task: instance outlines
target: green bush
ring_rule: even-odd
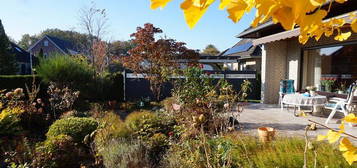
[[[0,114],[0,137],[5,136],[13,136],[19,134],[22,130],[21,124],[20,123],[21,119],[20,116],[24,111],[23,109],[16,107],[12,108],[7,108],[1,111]],[[0,141],[1,143],[1,139]]]
[[[54,82],[60,86],[66,86],[74,90],[80,90],[80,99],[103,100],[117,100],[121,101],[123,98],[123,77],[120,73],[114,74],[104,74],[96,75],[94,69],[86,61],[80,60],[76,58],[65,55],[54,55],[49,58],[40,60],[40,65],[36,69],[38,74],[46,83],[50,82]]]
[[[119,116],[112,112],[108,112],[104,117],[100,119],[100,126],[101,128],[97,130],[95,136],[94,140],[96,149],[99,153],[101,153],[109,142],[114,139],[125,139],[130,137],[131,133]]]
[[[83,152],[81,147],[76,143],[72,137],[65,135],[59,135],[47,139],[46,141],[38,144],[36,148],[35,156],[32,165],[34,167],[47,167],[52,168],[73,167],[79,167],[81,162],[91,157],[84,152]]]
[[[84,118],[72,117],[70,118],[66,118],[58,120],[51,125],[46,135],[49,138],[57,136],[62,134],[70,136],[77,142],[81,142],[83,141],[85,136],[92,133],[92,132],[96,130],[98,126],[98,122],[93,119],[89,118]]]
[[[168,117],[167,116],[159,115],[150,111],[144,110],[140,111],[134,112],[128,115],[125,121],[125,123],[131,132],[133,132],[133,136],[137,137],[140,139],[146,140],[152,136],[157,133],[161,133],[167,135],[171,132],[172,132],[175,125],[175,121]]]
[[[49,58],[40,60],[40,64],[36,69],[36,71],[41,78],[42,78],[44,82],[49,82],[51,81],[61,85],[65,85],[72,88],[76,89],[85,87],[88,82],[92,81],[94,75],[94,71],[88,63],[66,55],[54,55]]]

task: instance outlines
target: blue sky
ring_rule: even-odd
[[[150,0],[94,0],[98,8],[105,8],[107,11],[109,22],[108,34],[106,38],[109,40],[126,40],[130,39],[130,34],[135,32],[137,26],[141,26],[145,23],[149,22],[162,29],[167,37],[172,38],[187,43],[188,48],[197,49],[202,49],[208,44],[214,44],[220,51],[230,47],[240,40],[234,37],[248,27],[254,15],[252,12],[244,17],[239,23],[235,24],[227,18],[228,14],[224,11],[218,10],[218,0],[206,13],[193,30],[189,29],[184,20],[183,14],[179,7],[182,0],[173,0],[167,7],[162,10],[150,10]],[[36,34],[48,28],[57,28],[65,30],[73,30],[82,32],[78,22],[79,9],[90,5],[91,0],[1,0],[0,13],[0,18],[4,25],[7,35],[18,41],[23,34]]]

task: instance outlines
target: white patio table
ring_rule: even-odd
[[[294,94],[288,94],[283,97],[281,109],[282,111],[284,107],[284,105],[290,105],[294,106],[294,115],[297,116],[296,111],[296,107],[298,107],[300,109],[301,106],[305,106],[312,107],[312,113],[316,107],[323,106],[327,103],[327,97],[325,96],[320,95],[312,96],[305,96],[304,94],[296,93]]]

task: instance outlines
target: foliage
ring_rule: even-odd
[[[110,53],[116,57],[125,56],[129,56],[129,51],[135,47],[135,43],[131,40],[127,40],[129,41],[115,41],[110,44]]]
[[[223,79],[215,83],[215,81],[207,75],[203,73],[203,70],[196,67],[191,67],[184,70],[183,74],[186,78],[177,82],[173,91],[173,95],[176,99],[176,102],[172,106],[171,114],[176,118],[180,125],[184,125],[187,132],[184,133],[183,137],[197,136],[202,128],[206,133],[215,134],[233,129],[236,123],[229,123],[230,117],[235,118],[237,114],[230,113],[238,100],[242,100],[247,94],[244,89],[237,93],[234,91],[233,86]],[[224,114],[230,114],[228,115],[222,115]]]
[[[107,44],[103,41],[94,41],[93,44],[92,48],[92,52],[94,59],[94,64],[93,64],[97,73],[99,74],[104,72],[109,63],[109,59],[108,61],[109,55],[109,50]]]
[[[355,162],[357,161],[357,147],[354,146],[348,138],[348,137],[352,137],[348,134],[347,133],[347,137],[343,137],[342,134],[346,135],[345,128],[345,123],[357,123],[357,118],[353,112],[342,119],[342,122],[340,126],[339,125],[339,130],[329,130],[326,135],[319,135],[317,138],[318,141],[321,141],[327,139],[329,143],[333,144],[334,143],[339,142],[339,149],[342,153],[343,151],[343,156],[347,162],[351,165]],[[351,138],[356,138],[354,137],[353,137]]]
[[[22,130],[21,123],[20,125],[21,120],[21,116],[24,112],[24,109],[22,105],[21,107],[20,101],[19,101],[23,95],[23,90],[19,88],[15,90],[8,92],[5,93],[5,91],[0,91],[0,137],[9,136],[14,136],[19,134]]]
[[[175,122],[167,116],[155,114],[155,113],[148,111],[143,110],[141,111],[133,112],[126,117],[125,123],[130,131],[131,131],[133,136],[139,138],[137,139],[147,140],[155,134],[157,133],[161,133],[166,135],[170,135],[168,134],[173,131],[173,128],[175,124]]]
[[[0,75],[11,75],[16,73],[17,71],[16,57],[15,56],[11,51],[11,47],[10,42],[6,34],[3,26],[1,20],[0,21]]]
[[[14,141],[9,141],[2,144],[6,144],[1,147],[0,150],[3,154],[0,156],[0,161],[1,163],[2,159],[7,167],[12,167],[19,168],[23,167],[25,168],[30,167],[30,164],[32,161],[34,150],[34,149],[30,141],[25,137],[20,136]],[[5,152],[2,152],[4,149],[5,147]]]
[[[89,83],[87,87],[80,90],[81,92],[82,97],[96,101],[113,100],[122,101],[123,99],[123,75],[119,73],[103,73],[99,75],[97,75],[95,80],[90,83]]]
[[[141,111],[139,112],[133,112],[126,118],[125,123],[120,120],[119,116],[113,113],[108,113],[100,120],[101,124],[101,128],[96,131],[94,140],[95,148],[99,155],[103,157],[104,165],[113,164],[120,161],[123,165],[127,165],[128,161],[122,160],[123,158],[132,156],[133,161],[128,162],[139,162],[135,160],[138,152],[142,152],[141,156],[145,158],[145,163],[153,165],[157,165],[160,161],[167,148],[169,147],[169,139],[173,134],[175,123],[169,116],[161,116],[164,114],[159,114],[147,111]],[[125,145],[129,146],[122,149],[117,149],[117,146]],[[122,153],[122,150],[129,150],[129,154]],[[138,151],[131,151],[132,147],[136,147]],[[120,155],[113,158],[109,157],[111,155]],[[113,151],[114,147],[117,151]],[[134,146],[131,146],[132,142]]]
[[[202,54],[213,55],[211,56],[216,56],[221,52],[212,44],[207,45],[206,47],[202,52]]]
[[[188,68],[184,70],[183,74],[185,75],[185,79],[182,81],[178,81],[173,91],[173,95],[177,97],[179,102],[184,104],[191,105],[195,105],[196,103],[196,99],[207,98],[206,95],[214,89],[213,79],[208,77],[208,76],[203,74],[203,70],[199,68],[193,67],[192,68]]]
[[[351,32],[342,32],[342,27],[350,27],[352,31],[357,32],[357,13],[353,12],[351,13],[350,18],[334,18],[324,22],[324,18],[327,16],[331,9],[332,3],[344,3],[348,0],[337,0],[333,1],[323,0],[301,0],[297,1],[275,0],[220,0],[219,8],[222,10],[227,9],[230,19],[234,22],[238,22],[245,13],[249,13],[254,8],[256,12],[255,18],[251,25],[253,27],[271,20],[275,23],[280,23],[285,30],[291,30],[298,26],[300,27],[300,34],[299,39],[300,43],[305,44],[309,38],[314,38],[318,41],[323,34],[328,37],[336,33],[337,33],[334,39],[339,41],[343,41],[347,39],[351,36]],[[197,0],[186,0],[180,5],[184,13],[186,21],[190,28],[193,28],[207,10],[216,0],[205,0],[201,1]],[[167,3],[172,0],[151,0],[151,8],[154,9],[161,7],[165,7]],[[348,20],[352,20],[351,25],[349,24]],[[330,6],[325,10],[328,5]],[[324,3],[329,2],[329,4]]]
[[[78,89],[85,88],[89,82],[93,81],[94,72],[91,67],[87,62],[81,61],[75,58],[70,57],[66,55],[54,55],[49,58],[40,60],[40,65],[35,69],[44,82],[54,82],[60,86],[67,86],[73,89]]]
[[[74,139],[70,136],[60,134],[55,136],[51,137],[44,142],[39,144],[36,150],[35,156],[34,160],[32,164],[35,167],[47,167],[52,168],[59,167],[79,167],[81,162],[91,156],[86,156],[86,154],[78,145]]]
[[[33,80],[33,76],[31,75],[0,75],[0,90],[4,89],[9,90],[15,89],[18,88],[23,88],[26,86],[24,85],[32,86]],[[40,85],[41,79],[38,77],[40,76],[35,75],[35,80],[36,80],[35,84],[38,85]],[[41,84],[41,88],[39,92],[39,93],[42,97],[44,95],[42,95],[45,89],[45,85]]]
[[[67,118],[58,120],[53,123],[50,127],[46,135],[49,138],[57,136],[62,134],[67,135],[72,137],[75,142],[81,142],[83,141],[85,136],[92,133],[92,132],[96,130],[98,126],[98,122],[93,119],[89,118],[85,118],[71,117],[72,118]]]
[[[80,92],[78,91],[73,91],[67,87],[62,88],[64,89],[58,87],[55,83],[52,82],[51,81],[47,91],[50,97],[49,100],[51,107],[54,112],[54,117],[57,117],[56,111],[58,111],[62,112],[66,110],[72,110],[72,107],[74,103],[78,97]]]
[[[325,87],[326,91],[332,91],[332,87],[336,81],[335,79],[324,79],[322,80],[321,81],[321,85]]]
[[[22,130],[22,128],[20,124],[20,119],[21,121],[20,115],[25,111],[21,108],[17,107],[12,108],[8,107],[8,108],[3,109],[0,114],[0,137],[7,136],[14,136],[19,134]]]
[[[139,141],[133,140],[135,141],[130,141],[123,139],[113,139],[108,142],[100,153],[100,154],[103,158],[103,162],[105,166],[105,167],[112,168],[117,168],[115,167],[123,168],[135,168],[140,167],[147,168],[151,167],[151,166],[147,152],[147,150],[143,144]]]
[[[131,134],[130,130],[129,130],[119,116],[112,112],[107,112],[105,116],[99,120],[100,124],[99,128],[96,132],[94,140],[96,149],[99,153],[103,153],[103,151],[107,144],[111,141],[115,139],[123,139],[128,138]]]
[[[305,143],[303,139],[297,138],[280,138],[268,144],[261,144],[255,137],[247,136],[234,132],[220,137],[206,137],[202,135],[197,139],[191,139],[175,144],[169,149],[162,162],[162,167],[174,168],[181,167],[190,167],[194,168],[209,167],[251,167],[268,168],[275,167],[298,168],[302,166],[304,161],[303,156]],[[347,163],[343,161],[341,156],[337,156],[333,155],[339,152],[331,145],[324,143],[314,144],[318,153],[317,158],[317,167],[348,167]],[[315,157],[312,150],[308,150],[308,157],[311,161]],[[308,167],[313,167],[314,163],[314,162],[308,162]]]
[[[122,61],[124,66],[125,67],[139,74],[143,74],[145,78],[150,81],[150,87],[152,91],[158,100],[160,99],[161,91],[163,83],[169,81],[169,78],[179,66],[178,60],[187,60],[188,62],[198,60],[198,54],[196,51],[185,48],[185,43],[177,42],[172,39],[160,39],[156,40],[155,35],[162,32],[162,30],[153,26],[152,24],[146,23],[143,28],[141,27],[137,27],[137,32],[132,34],[131,37],[134,37],[133,42],[137,45],[129,51],[130,56],[123,57]]]
[[[39,97],[36,101],[32,99],[26,99],[22,88],[18,88],[8,92],[0,91],[0,117],[2,121],[2,130],[7,131],[12,131],[12,129],[22,129],[31,135],[36,135],[41,134],[42,130],[47,128],[47,124],[50,119],[46,114],[46,109],[45,105]],[[32,93],[32,97],[37,97],[37,93]],[[30,92],[25,94],[30,95]]]

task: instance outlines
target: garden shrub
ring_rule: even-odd
[[[129,129],[132,133],[132,137],[142,141],[147,149],[148,154],[150,162],[153,166],[158,166],[163,155],[169,147],[169,140],[174,138],[176,122],[170,117],[163,114],[155,113],[145,110],[140,110],[142,111],[133,112],[126,118],[125,123]]]
[[[130,137],[131,133],[119,116],[112,112],[108,112],[104,117],[99,120],[100,122],[100,127],[96,132],[94,140],[96,149],[101,154],[103,150],[110,141],[114,139],[125,139]]]
[[[103,164],[108,168],[139,168],[137,167],[147,168],[152,167],[150,163],[149,158],[146,147],[139,141],[136,140],[130,141],[122,139],[113,139],[108,142],[100,153],[103,159]]]
[[[173,131],[173,128],[176,123],[175,122],[175,121],[169,118],[162,115],[159,116],[159,115],[150,111],[146,110],[140,110],[142,111],[133,112],[126,117],[125,123],[129,129],[129,130],[133,132],[133,136],[140,138],[138,139],[143,139],[147,140],[150,137],[157,133],[162,133],[166,135]]]
[[[21,108],[17,107],[10,107],[3,109],[0,113],[0,137],[7,136],[14,136],[19,134],[22,130],[21,124],[20,123],[21,119],[20,115],[25,111]],[[1,101],[0,103],[1,105]]]
[[[40,60],[40,65],[36,69],[36,71],[41,78],[42,78],[44,82],[54,82],[60,85],[65,85],[76,89],[85,87],[85,86],[88,82],[92,81],[94,75],[94,71],[88,63],[66,55],[54,55],[49,58]]]
[[[70,117],[72,118],[66,118],[55,121],[50,127],[46,135],[49,138],[57,136],[62,134],[70,136],[76,141],[74,142],[81,142],[83,141],[85,136],[92,133],[92,132],[96,130],[98,126],[98,122],[93,119],[89,118]]]
[[[59,135],[48,138],[45,142],[38,144],[36,150],[35,157],[32,164],[33,167],[47,167],[51,168],[74,167],[80,167],[81,162],[91,158],[87,152],[80,146],[76,142],[71,136],[61,134]]]
[[[123,77],[121,73],[111,74],[107,73],[101,74],[96,75],[93,68],[86,61],[80,60],[76,58],[65,55],[54,55],[49,58],[40,60],[40,65],[36,69],[39,76],[47,83],[51,82],[55,82],[58,86],[67,87],[71,89],[78,90],[80,91],[80,99],[101,100],[116,100],[121,101],[123,98]]]

